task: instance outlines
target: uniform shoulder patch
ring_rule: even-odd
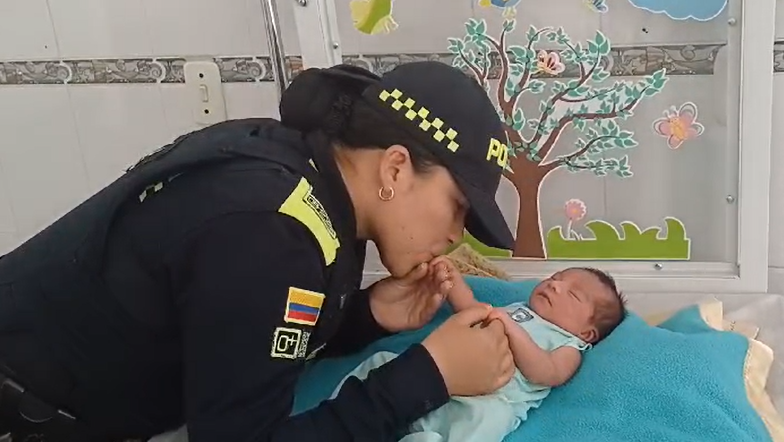
[[[294,287],[289,288],[284,317],[284,322],[310,326],[315,326],[318,320],[325,298],[324,294]]]
[[[313,194],[313,186],[303,177],[294,189],[281,205],[278,212],[289,216],[299,221],[315,236],[327,265],[332,264],[335,260],[340,243],[329,216],[321,203]]]

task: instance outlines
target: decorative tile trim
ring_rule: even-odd
[[[101,84],[171,84],[184,83],[183,67],[187,60],[183,57],[142,57],[123,59],[86,59],[14,61],[0,62],[0,85]],[[605,66],[613,76],[639,76],[649,74],[661,68],[667,68],[668,75],[713,75],[717,53],[726,45],[722,44],[700,44],[695,45],[630,46],[614,48],[606,60]],[[213,57],[220,70],[222,81],[226,83],[274,82],[270,58],[266,56]],[[400,54],[350,55],[344,56],[344,62],[366,68],[381,75],[401,64],[422,60],[433,60],[451,64],[454,55],[447,53],[428,53],[424,54]],[[779,42],[774,53],[775,72],[784,72],[784,42]],[[287,69],[292,78],[302,70],[302,59],[298,56],[289,56],[287,60]],[[496,54],[491,70],[491,79],[498,79],[500,63]],[[568,78],[577,75],[576,66],[569,66],[561,76]]]

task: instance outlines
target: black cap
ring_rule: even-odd
[[[382,76],[380,82],[371,84],[363,93],[362,98],[406,129],[440,160],[449,171],[470,203],[470,210],[466,223],[467,230],[482,243],[492,247],[513,249],[514,239],[495,199],[500,180],[508,160],[507,139],[497,111],[483,88],[474,80],[459,70],[441,62],[424,61],[403,64]]]

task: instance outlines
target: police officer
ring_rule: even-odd
[[[450,287],[443,270],[428,264],[467,229],[489,246],[511,247],[512,237],[494,199],[507,156],[501,121],[483,89],[458,70],[435,61],[402,65],[380,78],[365,70],[346,66],[307,70],[295,79],[280,102],[281,120],[253,119],[229,121],[187,134],[136,164],[126,174],[0,260],[0,433],[11,431],[13,442],[32,440],[80,442],[144,439],[186,424],[191,442],[326,441],[391,441],[408,424],[445,403],[450,395],[477,395],[494,390],[510,379],[514,365],[499,321],[485,322],[489,308],[480,307],[451,317],[420,345],[415,345],[363,381],[348,380],[337,397],[308,412],[290,417],[296,380],[308,359],[348,354],[392,333],[419,328],[430,320]],[[360,291],[366,241],[374,241],[391,276]]]

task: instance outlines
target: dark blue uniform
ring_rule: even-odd
[[[336,398],[304,414],[290,417],[295,383],[308,358],[353,352],[386,334],[373,319],[366,294],[359,291],[366,244],[356,242],[353,208],[325,141],[287,130],[272,120],[243,120],[223,123],[186,136],[144,162],[26,244],[0,260],[0,370],[35,396],[76,418],[73,432],[83,441],[149,437],[187,423],[191,442],[311,441],[390,440],[409,423],[448,401],[447,390],[434,362],[423,346],[414,346],[391,363],[371,373],[366,381],[348,380]],[[0,414],[0,427],[9,414]]]

